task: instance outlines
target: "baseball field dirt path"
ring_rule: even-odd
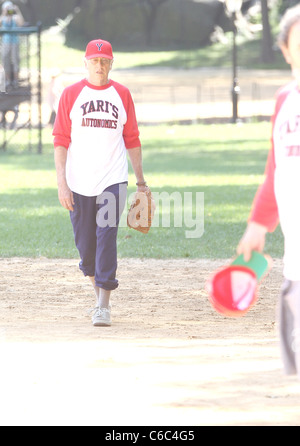
[[[282,372],[278,346],[276,312],[277,298],[282,278],[282,262],[275,259],[273,269],[261,285],[258,302],[245,317],[237,319],[226,318],[216,313],[210,305],[205,289],[205,282],[212,272],[224,264],[224,260],[172,260],[120,259],[118,273],[120,285],[113,295],[112,304],[113,325],[108,328],[94,328],[86,311],[94,305],[94,298],[89,284],[78,269],[78,260],[14,259],[0,259],[0,351],[1,355],[0,406],[0,425],[182,426],[225,425],[230,426],[249,425],[256,426],[299,425],[300,383],[296,377],[285,377]]]

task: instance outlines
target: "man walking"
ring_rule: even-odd
[[[88,43],[84,59],[88,77],[68,87],[62,93],[53,130],[59,201],[63,207],[70,211],[70,216],[73,227],[75,242],[81,258],[79,266],[85,276],[90,278],[96,294],[96,305],[92,319],[94,326],[111,326],[110,303],[111,291],[117,288],[118,282],[116,278],[117,262],[117,236],[119,221],[126,202],[128,171],[127,152],[136,176],[138,191],[145,191],[147,187],[143,174],[141,146],[133,101],[129,90],[124,86],[108,78],[113,62],[113,53],[111,44],[104,40],[98,39]]]

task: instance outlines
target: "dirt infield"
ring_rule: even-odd
[[[204,287],[207,277],[217,268],[223,265],[225,261],[191,260],[146,260],[120,259],[118,274],[120,285],[113,295],[113,326],[108,328],[94,328],[86,311],[94,305],[94,298],[89,284],[81,274],[75,260],[17,259],[0,259],[0,351],[1,355],[0,408],[0,425],[79,425],[125,426],[282,425],[300,425],[299,411],[300,387],[297,378],[284,376],[281,369],[276,330],[276,302],[282,278],[280,261],[275,261],[273,269],[262,285],[258,303],[243,319],[225,318],[213,311],[208,301]]]

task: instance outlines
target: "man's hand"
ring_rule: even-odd
[[[67,153],[67,149],[61,146],[55,148],[54,156],[57,175],[58,195],[59,200],[62,206],[66,209],[70,211],[74,211],[74,197],[72,192],[68,186],[66,179],[66,167]]]
[[[74,197],[72,192],[69,188],[67,184],[65,183],[66,184],[58,185],[58,197],[61,204],[64,208],[70,211],[74,211]]]
[[[148,188],[147,184],[143,185],[141,185],[137,186],[137,192],[147,192],[149,190],[149,186]]]

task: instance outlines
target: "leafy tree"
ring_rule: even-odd
[[[66,33],[66,40],[69,45],[82,48],[87,40],[97,37],[101,37],[109,40],[120,48],[127,47],[135,48],[156,47],[164,48],[183,47],[199,47],[211,43],[211,37],[216,27],[225,31],[230,30],[223,3],[219,0],[106,0],[14,0],[20,7],[27,21],[31,24],[41,21],[44,29],[59,23],[63,26]],[[272,32],[269,20],[268,0],[256,0],[261,6],[261,19],[263,26],[261,50],[261,57],[265,63],[271,63],[274,57]],[[294,0],[278,0],[279,15],[287,8],[298,2]],[[254,0],[243,0],[243,13],[247,10]],[[76,15],[73,11],[80,11]],[[71,16],[73,20],[66,20]]]
[[[300,2],[297,0],[279,0],[277,5],[279,17],[282,16],[287,9],[294,6]]]

